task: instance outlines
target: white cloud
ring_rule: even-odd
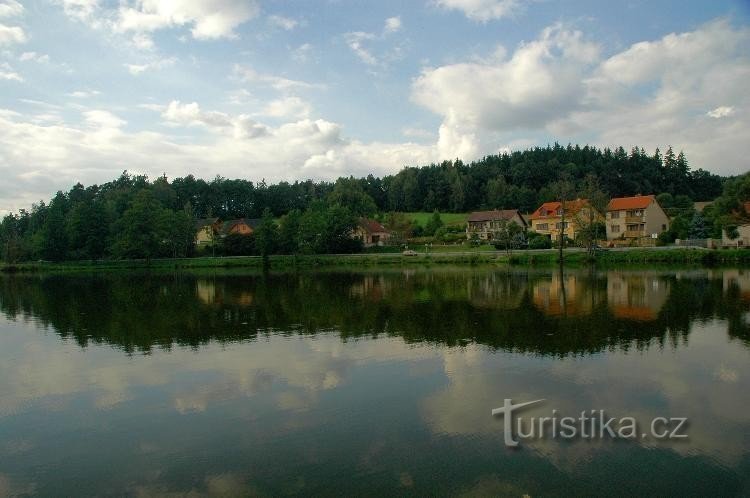
[[[507,57],[503,49],[489,58],[425,69],[412,83],[412,100],[443,117],[437,145],[441,158],[473,158],[496,151],[500,143],[533,143],[551,136],[562,142],[583,141],[602,146],[637,145],[650,149],[668,144],[685,151],[694,168],[701,167],[724,173],[738,173],[746,170],[741,152],[750,130],[746,109],[750,111],[750,98],[745,89],[750,73],[750,28],[733,28],[727,21],[710,22],[691,32],[667,35],[658,40],[637,43],[607,58],[601,58],[599,45],[586,39],[581,33],[558,25],[545,29],[537,40],[521,44]],[[711,119],[733,114],[734,119]],[[715,157],[723,157],[720,163],[715,162]]]
[[[3,24],[0,24],[0,46],[20,43],[24,43],[27,41],[27,37],[24,31],[21,27],[15,26],[7,26]]]
[[[16,72],[14,70],[9,64],[4,62],[0,62],[0,80],[4,80],[22,82],[23,78]]]
[[[249,0],[207,0],[198,2],[193,0],[174,0],[167,2],[155,0],[140,0],[132,5],[129,1],[120,7],[115,25],[115,29],[119,31],[150,32],[161,29],[182,26],[191,26],[191,35],[197,39],[211,39],[235,37],[234,29],[241,24],[257,16],[260,10],[256,2]]]
[[[401,130],[403,136],[409,138],[422,139],[422,140],[435,138],[435,133],[432,131],[426,129],[414,127],[405,127]]]
[[[15,0],[5,0],[0,3],[0,18],[3,18],[21,16],[24,12],[24,7],[20,3]]]
[[[402,27],[402,22],[399,16],[391,17],[385,20],[384,33],[388,34],[389,33],[393,33],[399,31]]]
[[[373,40],[376,38],[374,34],[359,31],[361,32],[352,32],[344,34],[344,39],[349,47],[360,60],[366,64],[371,65],[379,64],[377,58],[373,55],[364,46],[364,42],[368,40]]]
[[[313,46],[309,43],[304,43],[291,51],[291,57],[295,60],[300,62],[304,62],[308,61],[311,55],[313,50]]]
[[[84,111],[83,114],[85,122],[93,128],[98,129],[118,129],[127,123],[111,112],[103,110],[91,110],[89,111]]]
[[[233,68],[233,75],[242,82],[262,84],[273,88],[280,91],[286,91],[298,89],[308,89],[321,86],[298,80],[289,79],[284,77],[273,75],[259,73],[252,68],[238,64],[235,64]]]
[[[151,51],[155,48],[153,40],[151,36],[145,33],[137,33],[132,37],[132,42],[133,46],[139,50],[147,51]]]
[[[436,5],[447,10],[458,10],[464,13],[465,16],[472,20],[482,22],[509,17],[514,15],[522,10],[526,2],[522,0],[435,0]]]
[[[234,117],[224,113],[215,111],[202,111],[197,103],[182,104],[178,101],[172,101],[161,115],[169,124],[185,126],[198,126],[205,127],[213,131],[223,132],[228,130],[234,138],[240,139],[255,138],[268,134],[268,128],[254,121],[246,115]]]
[[[271,25],[285,30],[290,31],[294,29],[300,25],[299,21],[291,18],[278,15],[272,15],[268,17],[268,21]]]
[[[99,9],[99,4],[98,0],[59,0],[57,1],[63,5],[64,12],[70,17],[85,22],[92,22],[94,14]]]
[[[295,96],[291,96],[273,100],[266,105],[260,115],[277,118],[287,118],[300,119],[309,117],[312,110],[309,103]]]
[[[379,41],[382,42],[390,35],[400,30],[402,26],[400,17],[392,17],[385,20],[382,32],[379,34],[369,32],[359,31],[349,32],[344,34],[344,40],[355,55],[364,63],[371,66],[382,65],[381,59],[373,54],[366,44]],[[400,49],[396,49],[396,53]]]
[[[730,106],[720,106],[706,113],[707,116],[718,119],[730,116],[734,113],[734,108]]]
[[[490,60],[455,64],[425,70],[413,83],[413,100],[445,118],[440,130],[439,148],[446,159],[480,153],[475,132],[482,129],[495,130],[515,130],[541,127],[550,121],[565,115],[578,105],[586,89],[580,74],[598,57],[598,45],[584,40],[581,32],[564,30],[560,25],[544,29],[538,40],[522,44],[509,59],[505,58],[504,51],[500,50]]]
[[[68,188],[77,181],[100,182],[115,178],[123,169],[154,175],[164,172],[171,177],[192,173],[208,179],[215,175],[253,179],[264,178],[268,181],[292,180],[302,178],[331,179],[341,175],[385,174],[397,171],[405,165],[425,164],[435,160],[434,145],[363,143],[345,138],[340,124],[324,120],[299,119],[272,128],[246,116],[203,110],[198,104],[174,101],[164,106],[151,105],[171,127],[190,127],[205,135],[185,142],[169,134],[150,131],[129,132],[120,116],[104,111],[85,111],[83,123],[34,123],[24,114],[0,111],[0,177],[5,179],[0,184],[0,210],[16,210],[40,199],[47,199],[52,191]]]
[[[170,58],[158,59],[158,58],[145,63],[137,64],[124,64],[124,65],[132,75],[137,76],[148,71],[153,70],[157,70],[173,65],[177,60],[174,58]]]
[[[80,99],[85,99],[100,95],[100,92],[96,90],[78,90],[80,91],[75,91],[67,94],[67,96]]]
[[[49,62],[50,58],[47,54],[41,54],[31,51],[33,52],[25,52],[20,55],[19,60],[23,62],[29,61],[33,61],[44,64]]]

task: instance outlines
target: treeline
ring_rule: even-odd
[[[492,156],[467,164],[459,160],[421,167],[407,167],[396,174],[383,177],[340,178],[335,182],[298,181],[273,184],[218,177],[208,181],[189,176],[170,180],[163,176],[151,181],[145,176],[123,174],[114,181],[86,187],[78,183],[68,193],[58,192],[49,203],[41,202],[26,210],[5,216],[0,225],[0,239],[4,261],[157,257],[162,256],[191,256],[194,250],[195,220],[208,217],[281,219],[279,223],[266,222],[266,236],[253,241],[254,251],[265,254],[276,252],[350,252],[356,250],[344,235],[353,229],[358,217],[405,211],[425,211],[462,212],[479,209],[516,208],[528,213],[544,202],[555,198],[554,185],[563,179],[580,190],[591,176],[597,177],[602,190],[610,196],[622,196],[640,193],[664,193],[694,200],[710,200],[720,195],[725,179],[703,170],[691,171],[684,153],[675,154],[671,149],[649,155],[641,148],[634,148],[627,154],[622,147],[614,150],[557,145]]]

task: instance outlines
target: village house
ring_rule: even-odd
[[[222,223],[220,230],[221,237],[225,237],[232,234],[247,235],[252,235],[261,221],[260,219],[255,219],[241,218],[239,219],[229,220]]]
[[[212,243],[215,239],[218,233],[221,224],[219,218],[208,218],[197,220],[195,225],[196,235],[196,244],[200,246]]]
[[[669,218],[656,199],[654,195],[640,195],[631,197],[614,198],[610,200],[607,209],[606,232],[608,241],[620,238],[627,239],[655,238],[661,233],[669,229]]]
[[[750,224],[741,224],[736,227],[736,238],[732,238],[725,228],[722,232],[722,241],[721,245],[724,247],[729,247],[746,248],[750,247]]]
[[[603,216],[590,205],[587,199],[576,199],[565,202],[564,213],[565,217],[564,228],[562,219],[563,215],[563,210],[562,203],[558,201],[548,202],[544,203],[530,215],[531,230],[537,233],[548,235],[553,241],[559,240],[562,232],[569,240],[575,240],[578,234],[581,230],[579,220],[589,220],[591,210],[593,210],[595,221],[603,220]]]
[[[523,217],[518,210],[493,210],[489,211],[484,211],[472,212],[468,219],[466,230],[467,239],[472,239],[475,235],[482,240],[491,240],[493,237],[493,233],[502,228],[504,223],[513,222],[525,230],[527,228],[527,224]]]
[[[380,223],[373,219],[363,218],[359,220],[357,227],[354,230],[353,236],[362,240],[364,247],[378,246],[382,246],[390,239],[391,233]]]

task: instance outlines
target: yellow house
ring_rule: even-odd
[[[202,245],[211,244],[217,237],[218,231],[220,224],[219,218],[209,218],[205,219],[196,220],[195,231],[196,229],[196,245]]]
[[[607,220],[606,231],[608,240],[620,238],[630,239],[651,238],[656,238],[659,234],[668,230],[670,222],[669,218],[656,199],[654,195],[640,195],[631,197],[615,198],[611,199],[607,208]]]
[[[577,200],[566,201],[564,209],[565,221],[565,227],[562,222],[563,212],[562,203],[557,201],[549,202],[544,203],[530,215],[531,230],[538,233],[548,235],[553,240],[559,240],[560,234],[564,232],[568,239],[575,240],[581,229],[577,220],[580,219],[589,219],[589,210],[593,210],[594,214],[594,219],[598,221],[603,220],[602,215],[591,206],[587,199],[575,199]]]

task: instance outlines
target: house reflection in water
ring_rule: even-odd
[[[666,302],[669,294],[669,288],[668,281],[655,274],[634,274],[623,272],[607,272],[607,298],[609,307],[614,316],[625,319],[640,321],[652,321],[657,319],[659,312]]]
[[[520,307],[525,293],[529,284],[525,278],[515,278],[511,275],[500,274],[496,273],[489,273],[478,278],[474,278],[467,282],[467,287],[468,299],[474,307],[486,309],[516,309]]]
[[[548,315],[555,316],[573,316],[590,314],[596,306],[606,298],[603,288],[597,284],[598,279],[590,275],[568,274],[561,274],[557,272],[552,274],[546,279],[533,282],[532,300],[536,308]]]
[[[725,293],[730,291],[734,288],[738,289],[740,299],[745,303],[750,303],[750,270],[744,269],[728,269],[722,271],[721,276],[722,276],[723,290]]]
[[[212,280],[202,279],[198,279],[196,282],[196,294],[199,300],[203,303],[208,305],[213,304],[216,300],[216,288],[215,284]]]
[[[221,285],[217,286],[215,280],[211,279],[196,279],[196,295],[203,304],[209,305],[224,304],[245,307],[251,306],[254,301],[254,292],[242,286],[236,289],[227,286],[226,280]]]

